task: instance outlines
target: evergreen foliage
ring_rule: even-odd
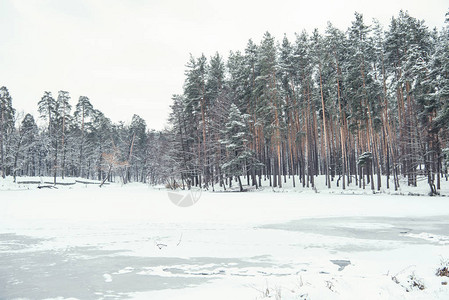
[[[303,30],[292,42],[286,36],[279,42],[267,31],[259,43],[249,40],[244,51],[231,51],[226,59],[218,53],[209,58],[203,55],[197,58],[191,56],[186,66],[184,89],[182,95],[173,95],[168,129],[161,132],[148,130],[145,121],[135,114],[129,124],[121,122],[115,124],[93,106],[88,97],[80,97],[72,115],[69,92],[59,91],[56,99],[47,90],[38,103],[39,116],[44,123],[44,127],[38,128],[33,116],[28,114],[20,120],[12,106],[12,98],[6,87],[0,87],[0,175],[29,175],[76,176],[101,180],[121,179],[124,183],[132,181],[169,184],[172,188],[198,186],[214,189],[216,183],[224,188],[231,186],[235,177],[239,183],[239,189],[243,190],[242,177],[247,180],[246,185],[260,187],[263,178],[268,178],[270,186],[281,187],[290,177],[294,186],[298,177],[303,187],[314,187],[314,177],[325,174],[327,185],[370,185],[371,189],[381,190],[381,174],[393,179],[394,188],[399,189],[399,177],[405,177],[408,185],[416,185],[418,178],[426,178],[433,194],[438,193],[442,176],[447,175],[447,153],[449,137],[449,24],[440,30],[429,30],[423,21],[415,19],[402,10],[391,22],[386,30],[376,21],[368,25],[361,14],[356,13],[350,27],[344,32],[329,23],[324,33],[314,30],[310,35]]]

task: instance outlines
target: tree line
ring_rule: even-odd
[[[329,23],[324,33],[314,30],[311,34],[304,31],[295,35],[295,41],[290,41],[286,36],[279,42],[267,31],[259,43],[249,40],[244,51],[231,51],[226,60],[218,53],[208,59],[205,55],[190,58],[186,66],[183,94],[173,96],[168,129],[160,132],[148,130],[142,117],[134,115],[130,124],[114,123],[101,112],[93,107],[88,97],[81,96],[72,110],[69,92],[59,91],[55,97],[46,91],[38,103],[39,116],[46,126],[38,127],[33,115],[18,116],[12,106],[12,98],[6,87],[0,88],[0,175],[5,176],[53,176],[55,181],[57,177],[74,176],[100,180],[136,181],[168,184],[172,187],[188,188],[195,186],[214,189],[217,184],[225,189],[236,182],[243,191],[242,175],[248,186],[259,188],[266,179],[272,187],[281,187],[290,179],[293,186],[314,187],[316,176],[324,174],[328,188],[337,185],[344,189],[350,184],[381,190],[381,176],[387,176],[386,188],[399,189],[399,178],[405,178],[408,185],[416,186],[418,178],[426,178],[432,193],[438,193],[442,179],[447,173],[449,106],[449,16],[446,13],[446,28],[431,30],[421,21],[402,11],[392,19],[386,31],[377,20],[367,26],[361,14],[356,13],[351,26],[344,32]]]
[[[271,186],[280,188],[289,179],[294,186],[314,187],[316,175],[325,175],[327,186],[337,185],[345,189],[348,184],[380,190],[383,176],[387,176],[386,187],[391,183],[398,190],[400,177],[405,177],[408,185],[416,186],[421,174],[426,177],[433,194],[439,191],[441,178],[446,172],[445,154],[448,140],[449,58],[449,28],[429,30],[425,23],[402,11],[392,19],[387,31],[376,20],[369,27],[357,12],[351,26],[343,32],[329,23],[323,35],[316,30],[310,34],[304,31],[296,35],[294,42],[285,37],[279,42],[267,31],[258,45],[249,39],[244,51],[231,51],[226,61],[218,53],[208,60],[204,55],[196,58],[192,56],[187,67],[183,94],[174,96],[170,118],[177,168],[182,184],[208,186],[232,184],[228,179],[236,176],[242,190],[240,176],[245,176],[248,185],[259,187],[265,178]]]
[[[3,86],[0,90],[0,175],[4,178],[8,176],[13,176],[15,181],[16,176],[52,176],[56,184],[56,177],[81,177],[91,179],[112,181],[119,177],[122,182],[137,181],[155,183],[162,177],[162,162],[159,158],[165,150],[165,133],[147,130],[145,121],[137,115],[133,116],[130,124],[126,125],[122,122],[115,124],[99,110],[94,108],[87,96],[81,96],[73,109],[70,103],[70,93],[60,90],[55,98],[51,92],[46,91],[38,103],[39,117],[45,125],[39,128],[35,119],[30,113],[23,116],[18,115],[12,105],[12,98],[7,88]]]

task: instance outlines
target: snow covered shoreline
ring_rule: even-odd
[[[423,176],[418,177],[417,183],[416,187],[407,185],[407,180],[405,177],[400,179],[400,187],[395,191],[393,181],[390,177],[390,187],[386,189],[387,183],[386,175],[381,177],[383,187],[379,190],[371,190],[368,184],[363,189],[354,183],[346,184],[345,189],[342,189],[340,180],[336,177],[331,181],[332,188],[328,188],[325,183],[325,175],[315,176],[315,187],[303,187],[299,177],[295,176],[296,187],[292,187],[293,176],[283,176],[284,182],[282,188],[274,188],[270,186],[268,178],[264,178],[262,185],[259,189],[243,184],[245,191],[258,192],[311,192],[335,194],[383,194],[398,195],[425,196],[429,195],[430,189],[427,183],[427,178]],[[16,183],[11,175],[4,179],[0,177],[0,191],[5,190],[19,190],[32,189],[42,185],[54,185],[54,177],[16,177]],[[61,189],[65,186],[71,188],[75,185],[85,187],[88,185],[94,185],[99,186],[101,181],[82,178],[80,177],[64,177],[66,178],[56,177],[56,186]],[[217,185],[208,187],[207,191],[223,192],[238,191],[238,185],[236,180],[233,188],[225,190]],[[441,182],[440,196],[449,196],[449,182],[442,177]],[[151,188],[161,190],[167,189],[165,185],[149,186]],[[105,182],[106,185],[110,184],[120,186],[124,185],[120,182]],[[140,183],[134,183],[134,185],[147,185]],[[241,181],[246,182],[246,178],[243,177]]]

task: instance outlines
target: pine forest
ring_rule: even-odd
[[[168,128],[162,131],[149,130],[144,119],[134,114],[130,123],[114,123],[93,105],[87,96],[80,97],[75,105],[68,91],[46,92],[36,98],[39,115],[19,114],[13,107],[13,96],[4,85],[0,90],[0,172],[1,176],[52,176],[56,182],[57,177],[80,177],[105,181],[143,182],[187,189],[194,186],[212,190],[219,186],[226,190],[233,184],[242,191],[244,185],[257,188],[265,184],[280,188],[289,180],[293,186],[314,188],[316,175],[325,176],[327,187],[345,188],[349,185],[376,191],[382,189],[381,182],[387,182],[385,188],[398,189],[402,177],[409,186],[416,186],[418,180],[426,180],[432,194],[438,194],[442,180],[446,180],[449,159],[449,12],[446,16],[446,28],[430,30],[425,23],[402,11],[385,28],[377,21],[368,24],[361,14],[356,13],[350,27],[343,31],[329,23],[325,31],[299,32],[292,41],[285,36],[278,40],[267,31],[259,43],[250,39],[242,51],[232,51],[225,55],[217,53],[210,57],[192,55],[186,66],[183,93],[172,96]]]

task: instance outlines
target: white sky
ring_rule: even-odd
[[[166,123],[172,94],[182,93],[185,66],[190,54],[212,56],[216,51],[225,56],[232,50],[243,50],[250,37],[258,44],[267,30],[279,40],[286,34],[294,41],[294,32],[310,31],[317,27],[322,31],[329,20],[337,27],[344,30],[350,25],[356,11],[362,13],[367,23],[376,17],[387,28],[391,17],[398,14],[400,9],[407,10],[414,17],[425,20],[428,26],[440,28],[444,25],[444,16],[449,8],[448,0],[379,0],[375,1],[353,0],[324,1],[304,0],[251,1],[237,0],[217,1],[189,0],[107,0],[101,1],[84,0],[0,0],[0,86],[5,85],[13,96],[13,105],[18,111],[31,112],[37,117],[37,103],[47,89],[56,97],[59,90],[70,91],[72,106],[76,104],[80,95],[88,96],[94,106],[103,112],[115,122],[120,121],[129,122],[134,113],[144,118],[149,128],[162,129]]]

